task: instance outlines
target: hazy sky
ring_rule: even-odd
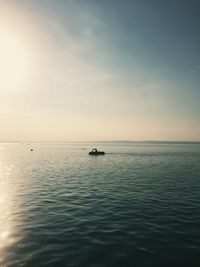
[[[0,0],[0,140],[62,141],[117,140],[200,140],[200,18],[199,14],[200,6],[200,0],[63,0]]]

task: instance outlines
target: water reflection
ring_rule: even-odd
[[[148,266],[161,266],[164,261],[169,265],[176,260],[178,266],[200,266],[196,264],[199,259],[200,236],[199,232],[200,188],[199,147],[176,147],[162,146],[158,147],[142,146],[123,147],[115,146],[99,147],[103,150],[110,152],[104,157],[91,158],[86,151],[79,149],[84,145],[49,145],[45,144],[35,145],[33,154],[27,146],[9,144],[3,149],[0,144],[0,267],[45,266],[123,266]],[[173,255],[166,253],[169,249],[173,251]],[[155,262],[155,258],[164,260],[161,262]],[[185,265],[180,263],[186,261]]]
[[[15,239],[12,236],[13,228],[14,226],[12,216],[12,206],[14,202],[15,194],[14,195],[15,189],[15,184],[11,183],[11,179],[13,171],[13,165],[6,161],[4,157],[4,150],[5,149],[1,148],[0,153],[0,256],[0,264],[5,264],[6,262],[7,249],[13,244],[15,243]]]

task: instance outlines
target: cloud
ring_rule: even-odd
[[[165,136],[178,136],[181,132],[190,137],[189,126],[197,132],[197,127],[192,119],[195,108],[188,104],[188,99],[191,99],[191,103],[196,103],[190,95],[192,95],[182,83],[172,76],[176,77],[176,73],[164,72],[157,58],[152,62],[145,63],[143,52],[146,56],[147,50],[142,46],[136,49],[135,40],[131,39],[133,34],[130,27],[125,34],[117,29],[112,29],[114,23],[109,24],[109,18],[105,18],[96,5],[88,5],[86,1],[23,1],[23,5],[14,4],[15,15],[10,23],[24,38],[33,58],[31,76],[28,82],[17,92],[10,94],[6,92],[7,96],[1,101],[5,104],[1,106],[2,116],[8,118],[6,127],[6,120],[4,120],[5,133],[14,132],[17,128],[20,136],[31,136],[32,139],[48,136],[49,140],[53,139],[61,140],[74,139],[135,139],[154,139]],[[175,130],[178,121],[181,125]]]

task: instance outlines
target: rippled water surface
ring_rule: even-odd
[[[87,152],[95,146],[91,144],[0,144],[0,267],[17,266],[29,266],[33,267],[46,266],[85,266],[89,267],[120,266],[200,266],[200,145],[184,145],[170,144],[166,145],[116,144],[95,144],[100,149],[108,153],[103,156],[89,156]]]

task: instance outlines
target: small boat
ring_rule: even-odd
[[[93,150],[89,152],[89,155],[103,155],[106,153],[102,151],[97,151],[97,149],[95,148],[93,149],[91,149]]]

